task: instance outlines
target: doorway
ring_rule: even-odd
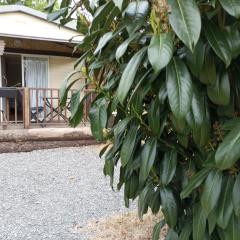
[[[6,87],[7,89],[3,91],[7,94],[5,95],[8,96],[8,91],[11,96],[11,91],[15,91],[11,88],[21,88],[22,86],[22,59],[21,55],[10,54],[6,54],[1,57],[1,64],[2,88]],[[2,108],[6,116],[6,119],[11,122],[22,122],[23,118],[23,103],[22,92],[16,89],[16,96],[14,97],[2,98]]]

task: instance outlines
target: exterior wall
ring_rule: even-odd
[[[7,13],[0,13],[0,35],[5,36],[12,36],[21,38],[40,39],[44,40],[61,41],[67,42],[71,38],[77,34],[77,32],[73,30],[63,27],[61,28],[56,24],[48,22],[47,21],[24,13],[18,12],[11,12]],[[73,40],[79,41],[82,40],[82,37],[79,37]]]
[[[70,72],[74,71],[74,64],[77,59],[73,58],[66,57],[50,56],[49,59],[49,87],[52,88],[60,88],[62,84]],[[76,79],[77,77],[81,78],[81,81],[77,82],[73,87],[73,89],[77,89],[85,80],[83,75],[77,74],[79,75],[75,75],[73,79]]]

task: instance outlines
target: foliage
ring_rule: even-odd
[[[49,2],[48,0],[0,0],[0,5],[10,5],[17,4],[22,5],[35,9],[35,10],[44,11],[44,9],[48,6]],[[56,2],[55,6],[55,10],[59,9],[59,6]]]
[[[105,158],[104,174],[110,176],[112,186],[117,164],[120,165],[120,175],[117,190],[124,188],[124,198],[127,207],[130,200],[138,199],[139,216],[141,217],[150,209],[155,214],[160,211],[160,206],[170,230],[166,239],[197,240],[209,239],[220,240],[239,239],[240,229],[240,117],[240,86],[239,81],[240,67],[240,21],[240,2],[225,0],[159,0],[145,1],[109,0],[89,1],[85,0],[78,5],[84,6],[93,17],[85,38],[78,46],[84,53],[76,65],[76,69],[80,71],[84,65],[89,85],[95,86],[93,91],[96,97],[91,107],[90,114],[92,134],[100,141],[106,141],[108,145],[100,152]],[[77,101],[77,113],[69,119],[75,127],[82,119],[77,117],[82,114],[84,101],[88,99],[87,95],[82,101]],[[153,239],[158,239],[159,228],[165,224],[159,223],[155,228]],[[66,81],[62,91],[63,97],[69,89],[70,82]],[[69,9],[58,17],[68,18]]]

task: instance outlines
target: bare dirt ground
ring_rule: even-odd
[[[23,152],[29,152],[34,150],[51,149],[65,147],[78,147],[90,145],[95,145],[96,141],[91,139],[87,139],[85,140],[63,141],[37,141],[17,142],[0,142],[0,153],[4,153]]]

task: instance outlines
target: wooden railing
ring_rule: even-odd
[[[77,91],[73,89],[68,92],[66,107],[60,107],[60,90],[56,88],[22,88],[18,89],[19,95],[12,99],[8,97],[0,97],[0,125],[5,127],[14,124],[22,124],[24,128],[37,127],[44,127],[54,125],[68,125],[68,120],[71,115],[71,98],[73,93]],[[87,100],[84,107],[84,116],[83,121],[85,124],[88,120],[88,114],[91,102],[95,96],[90,95]],[[90,90],[84,90],[82,96]],[[14,103],[14,115],[13,112],[13,101]],[[1,94],[1,87],[0,92]]]

